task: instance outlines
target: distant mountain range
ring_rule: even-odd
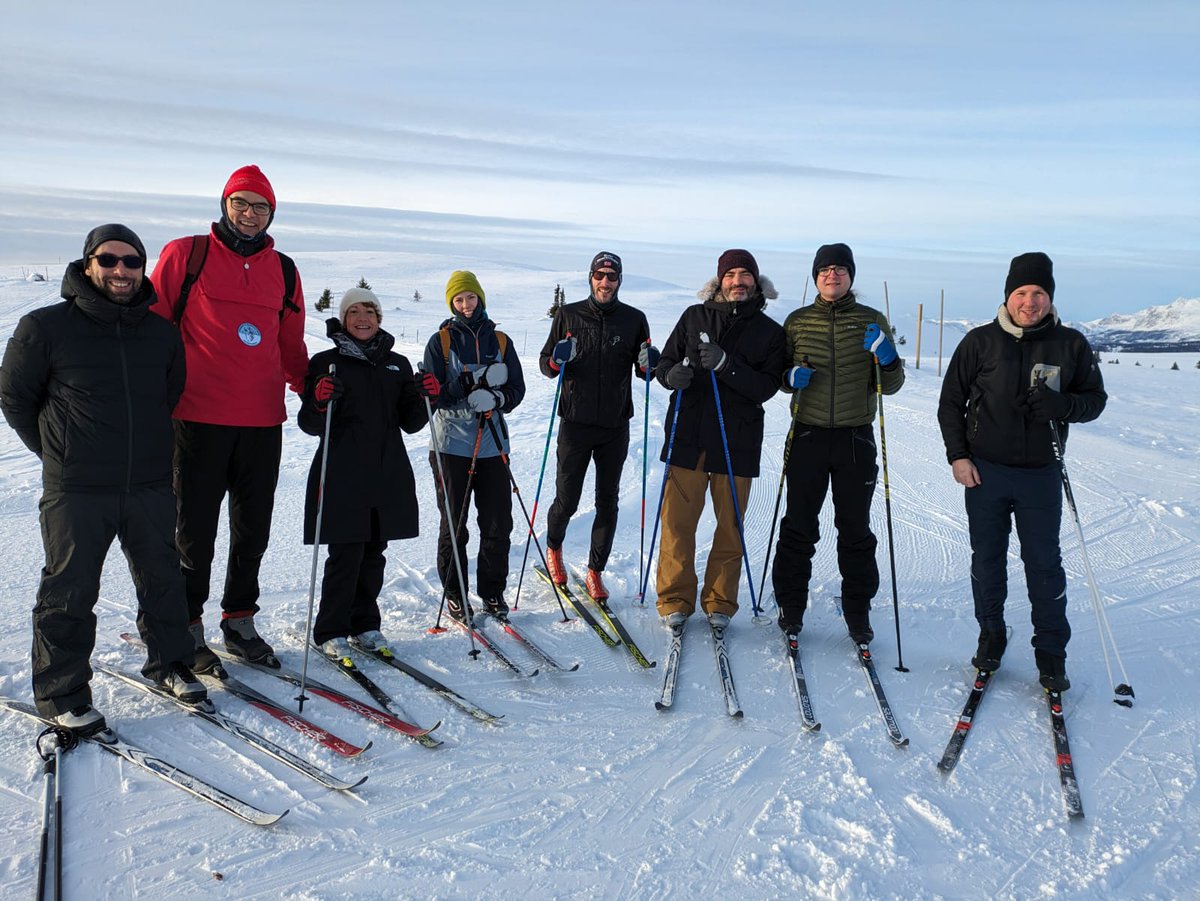
[[[1200,352],[1200,298],[1181,299],[1167,305],[1150,307],[1134,314],[1116,314],[1089,322],[1070,324],[1085,334],[1095,350],[1107,352],[1155,352],[1159,351]]]

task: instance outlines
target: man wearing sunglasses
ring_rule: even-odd
[[[309,363],[303,337],[305,315],[302,290],[290,260],[277,253],[267,230],[275,215],[276,201],[272,185],[257,166],[249,165],[234,171],[221,194],[221,214],[208,235],[173,240],[163,250],[152,276],[160,297],[153,311],[178,322],[187,355],[188,377],[185,391],[174,414],[176,491],[178,496],[177,541],[186,584],[190,623],[196,649],[196,671],[214,672],[220,663],[207,644],[201,614],[210,592],[210,578],[221,506],[228,493],[230,545],[223,592],[221,629],[228,652],[248,660],[278,666],[273,649],[258,633],[254,621],[259,595],[258,569],[267,548],[280,461],[285,388],[302,391]],[[193,252],[206,247],[198,276]]]
[[[175,500],[171,488],[173,438],[170,413],[182,393],[185,380],[184,350],[176,328],[149,312],[156,293],[144,274],[146,253],[137,235],[123,225],[111,224],[92,229],[85,242],[83,257],[67,265],[60,292],[65,301],[23,315],[7,346],[0,371],[0,407],[13,430],[42,463],[43,494],[39,504],[45,559],[33,614],[33,692],[39,712],[66,727],[92,736],[106,730],[105,718],[91,706],[89,659],[95,643],[95,609],[104,560],[115,537],[119,539],[134,581],[139,610],[136,623],[148,649],[142,673],[186,702],[204,702],[207,692],[191,673],[194,646],[188,633],[184,587],[174,543]]]
[[[570,519],[577,510],[589,462],[595,461],[595,508],[586,578],[587,592],[596,600],[606,600],[610,594],[601,580],[614,540],[617,521],[620,477],[628,451],[632,412],[632,378],[635,368],[640,379],[652,377],[659,353],[649,342],[649,328],[645,314],[617,299],[622,277],[622,261],[616,254],[604,251],[595,255],[589,270],[590,293],[587,299],[563,306],[556,315],[540,357],[540,369],[549,378],[563,377],[558,412],[562,419],[558,437],[556,495],[547,515],[547,559],[552,579],[560,585],[568,581],[561,551]]]

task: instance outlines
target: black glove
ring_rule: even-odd
[[[684,390],[690,386],[694,377],[694,370],[683,361],[674,365],[668,372],[666,378],[666,383],[672,388],[678,390]]]
[[[1026,418],[1036,422],[1065,421],[1069,416],[1073,406],[1070,396],[1044,387],[1029,390],[1022,407]]]
[[[721,347],[717,344],[704,341],[699,344],[699,354],[701,366],[706,369],[715,371],[719,373],[725,365],[727,358],[725,353]]]

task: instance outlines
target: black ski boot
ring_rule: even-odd
[[[448,594],[446,600],[448,613],[450,617],[459,622],[467,622],[467,611],[469,608],[472,620],[474,616],[474,611],[469,604],[464,605],[463,601],[456,596]]]
[[[200,618],[189,624],[189,632],[195,644],[192,672],[198,674],[209,674],[222,679],[227,678],[227,674],[222,665],[218,656],[207,646],[203,623]]]
[[[996,631],[981,630],[975,655],[971,661],[972,665],[983,671],[996,671],[1000,666],[1002,657],[1008,644],[1005,630]]]
[[[502,597],[484,599],[484,608],[486,613],[496,619],[502,621],[507,621],[509,613],[509,607]]]
[[[1065,657],[1053,655],[1041,650],[1035,650],[1035,659],[1039,674],[1039,682],[1047,691],[1063,692],[1071,687],[1065,671]]]
[[[255,627],[253,615],[236,617],[227,617],[222,619],[221,626],[226,648],[231,655],[241,658],[249,662],[263,665],[273,668],[279,668],[280,664],[274,653],[273,648],[260,636]]]
[[[874,632],[870,625],[869,612],[864,611],[859,613],[844,612],[844,617],[850,637],[856,645],[868,644],[874,639]]]
[[[803,609],[793,609],[780,606],[778,616],[777,623],[779,627],[785,634],[792,635],[797,635],[802,631],[804,611]]]

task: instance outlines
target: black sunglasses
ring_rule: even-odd
[[[592,274],[593,279],[600,281],[605,281],[618,282],[620,279],[620,275],[614,272],[608,271],[597,271]]]
[[[118,255],[110,253],[101,253],[99,254],[93,254],[91,258],[95,260],[103,268],[109,269],[114,268],[118,265],[118,262],[123,263],[126,268],[132,270],[139,270],[144,267],[144,263],[141,257],[137,255]]]

